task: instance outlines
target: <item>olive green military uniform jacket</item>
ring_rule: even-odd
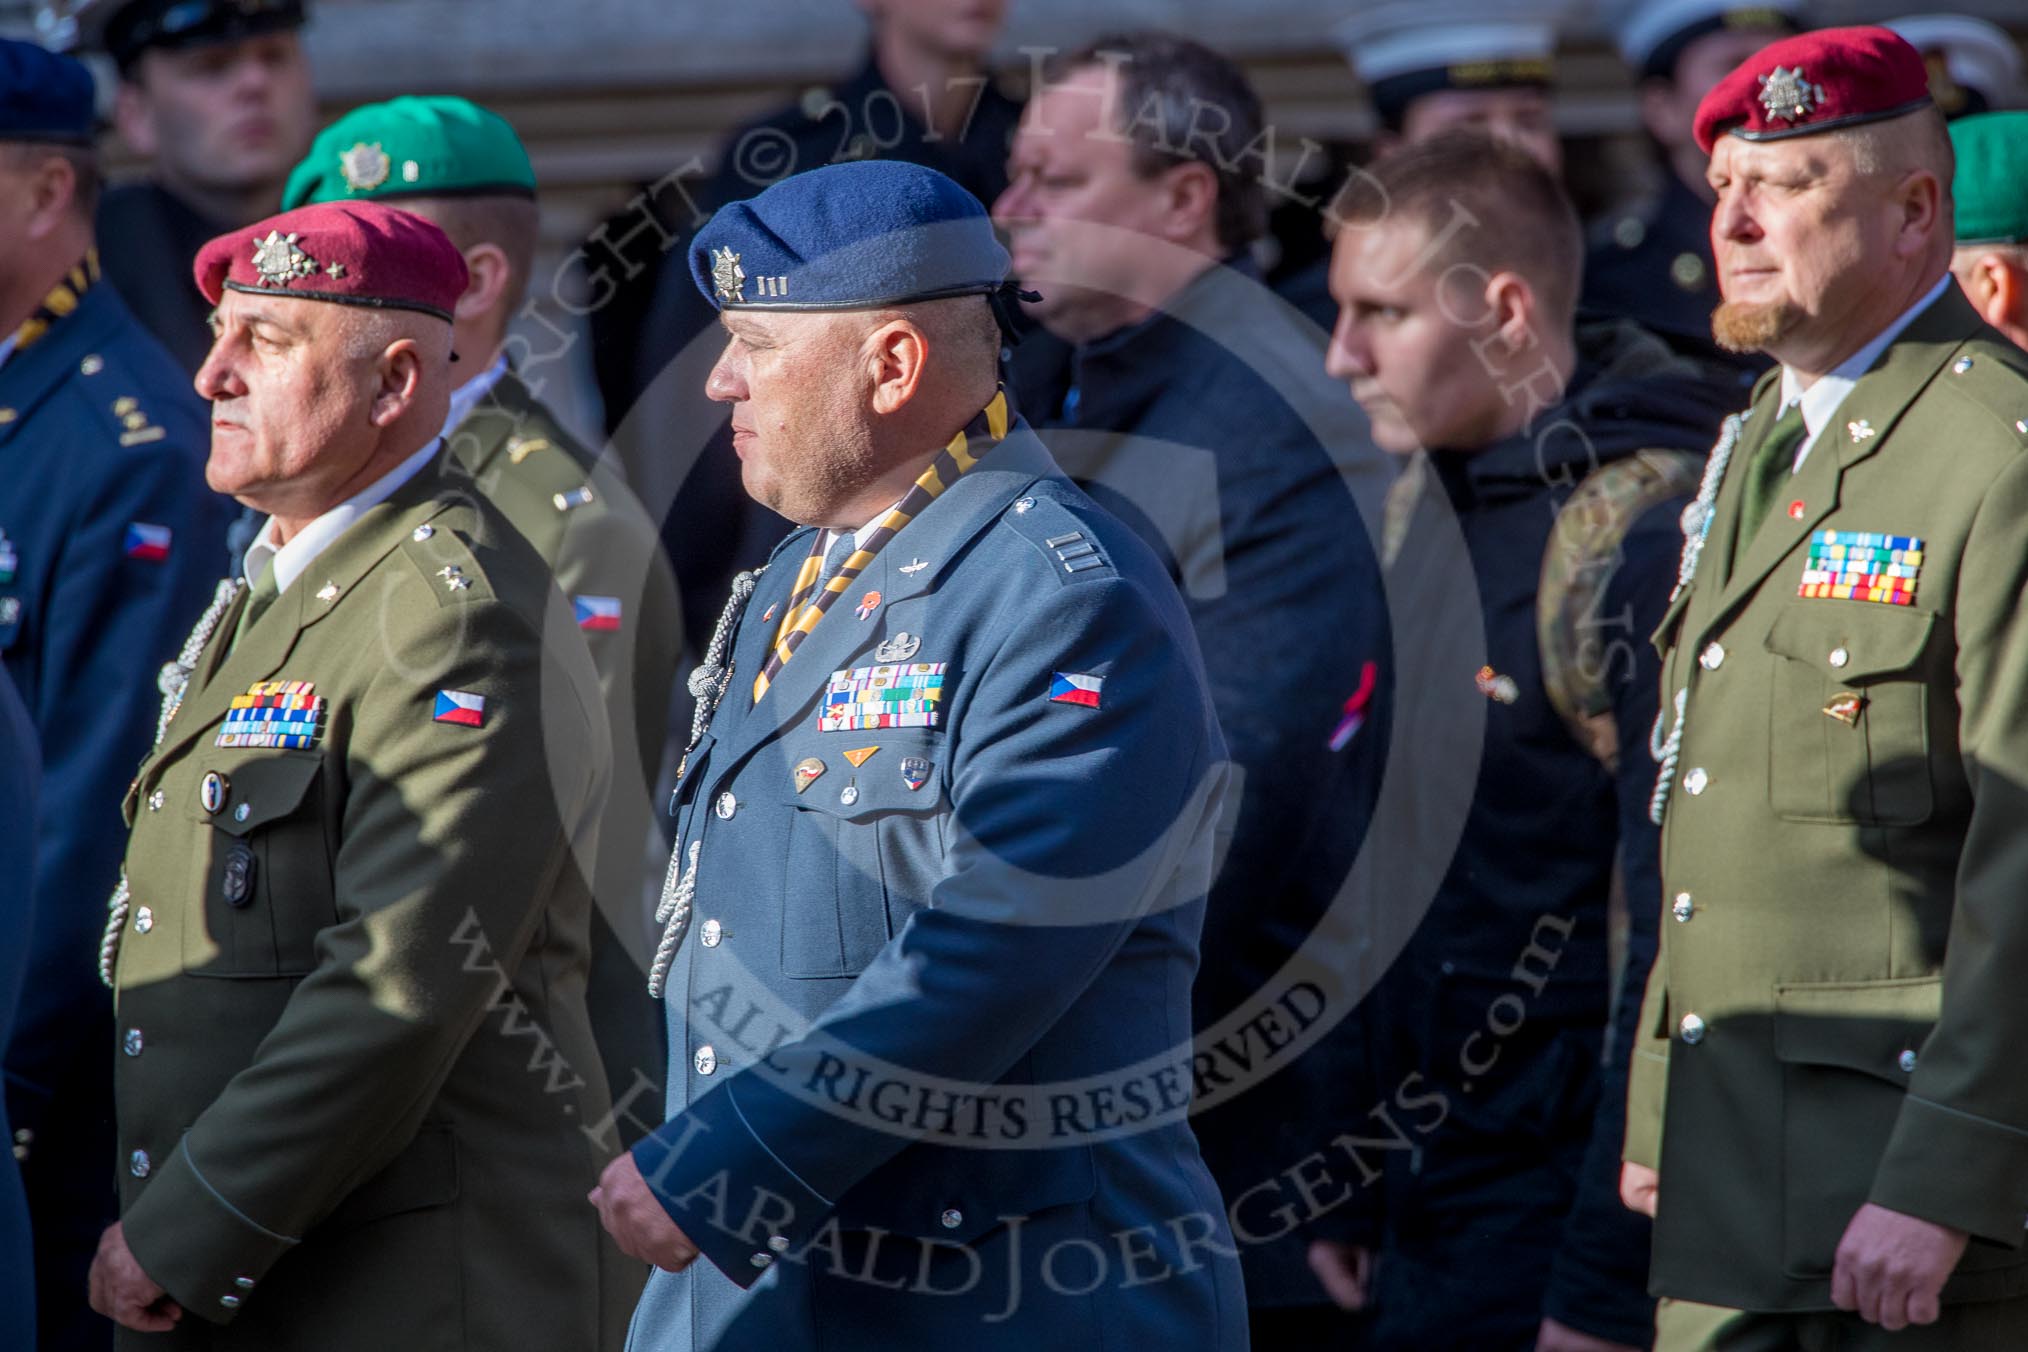
[[[607,785],[608,741],[592,663],[539,558],[441,457],[352,524],[232,644],[244,588],[198,656],[184,699],[127,796],[129,911],[111,937],[120,1047],[115,1051],[121,1212],[138,1263],[187,1311],[173,1335],[122,1334],[121,1347],[281,1351],[615,1348],[642,1273],[607,1244],[586,1196],[609,1154],[608,1094],[589,1030],[584,994],[590,902],[583,876]],[[248,746],[245,701],[266,697],[316,721],[312,746]]]
[[[1652,1285],[1657,1294],[1758,1311],[1828,1309],[1835,1248],[1857,1208],[1870,1201],[1974,1236],[1944,1300],[1988,1299],[2028,1291],[2028,1069],[2028,437],[2028,359],[1980,322],[1954,285],[1915,320],[1846,397],[1752,540],[1734,548],[1746,470],[1778,414],[1778,379],[1763,378],[1718,495],[1703,555],[1662,622],[1664,720],[1680,691],[1688,697],[1662,839],[1665,919],[1632,1068],[1626,1159],[1660,1168]],[[1848,542],[1825,531],[1899,537],[1910,603],[1800,595],[1812,547]]]
[[[623,1122],[651,1125],[659,1117],[665,1059],[659,1010],[648,996],[645,976],[660,929],[651,929],[649,903],[668,855],[658,836],[649,848],[654,813],[653,790],[662,758],[683,632],[675,584],[654,524],[620,477],[613,457],[599,458],[569,435],[516,374],[509,370],[449,436],[451,455],[544,560],[586,638],[599,677],[615,761],[594,876],[590,1000],[594,1030],[615,1098],[624,1103]]]

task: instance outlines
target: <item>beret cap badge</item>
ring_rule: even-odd
[[[1793,121],[1806,117],[1825,100],[1823,88],[1809,81],[1801,67],[1786,69],[1778,65],[1770,75],[1760,77],[1760,102],[1770,120]]]
[[[712,256],[712,281],[720,301],[743,301],[743,287],[746,275],[740,261],[740,255],[728,247],[721,247]]]
[[[339,154],[341,172],[348,186],[355,191],[371,191],[386,182],[392,171],[392,161],[378,142],[369,144],[361,141]]]
[[[271,230],[266,237],[256,242],[252,261],[263,285],[286,286],[295,279],[312,276],[319,271],[319,263],[296,244],[300,236],[294,232],[284,236],[277,230]]]

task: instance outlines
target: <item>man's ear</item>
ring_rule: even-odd
[[[1520,352],[1538,341],[1534,329],[1538,305],[1531,284],[1517,272],[1504,270],[1493,274],[1486,284],[1485,301],[1495,331],[1509,352]]]
[[[422,384],[423,363],[418,344],[412,338],[402,338],[387,346],[377,361],[378,383],[369,412],[369,420],[377,427],[386,428],[399,421],[414,405]]]
[[[1928,252],[1938,229],[1947,229],[1944,212],[1945,190],[1937,175],[1927,170],[1915,170],[1905,176],[1896,190],[1896,200],[1900,215],[1900,227],[1896,242],[1897,251],[1905,257],[1911,257]]]
[[[872,334],[867,343],[866,358],[872,383],[872,410],[879,415],[891,415],[904,407],[917,393],[930,352],[930,341],[918,325],[909,319],[897,319],[883,325]]]
[[[455,304],[455,316],[462,322],[483,316],[494,308],[508,289],[512,280],[512,269],[506,253],[500,246],[486,241],[463,251],[468,270],[468,285]]]
[[[113,106],[113,120],[120,139],[137,157],[150,160],[158,153],[160,145],[147,96],[137,83],[122,78],[118,85]]]
[[[38,241],[47,238],[69,219],[76,201],[77,178],[75,168],[68,159],[55,153],[43,157],[26,178],[27,194],[25,228],[26,239]]]
[[[1208,229],[1215,237],[1219,187],[1215,171],[1202,161],[1192,160],[1166,169],[1161,179],[1164,234],[1174,243],[1189,243],[1199,239]]]

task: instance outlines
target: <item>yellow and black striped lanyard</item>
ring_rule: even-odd
[[[822,530],[816,533],[811,552],[801,565],[791,597],[785,606],[769,657],[754,681],[753,698],[757,702],[822,617],[876,556],[881,548],[951,484],[971,470],[989,449],[1006,435],[1009,414],[1003,390],[938,453],[902,500],[885,516],[866,541],[851,554],[837,573],[818,586],[824,560]]]

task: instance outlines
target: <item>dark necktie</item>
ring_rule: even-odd
[[[274,563],[272,557],[263,564],[253,582],[247,600],[240,613],[229,652],[235,649],[248,630],[279,596],[275,576]]]
[[[816,590],[821,591],[829,581],[839,573],[857,548],[856,531],[845,531],[830,547],[825,554]]]
[[[1748,548],[1772,506],[1793,474],[1796,452],[1807,436],[1807,425],[1798,403],[1785,410],[1755,454],[1747,470],[1739,527],[1734,544],[1735,560]]]

